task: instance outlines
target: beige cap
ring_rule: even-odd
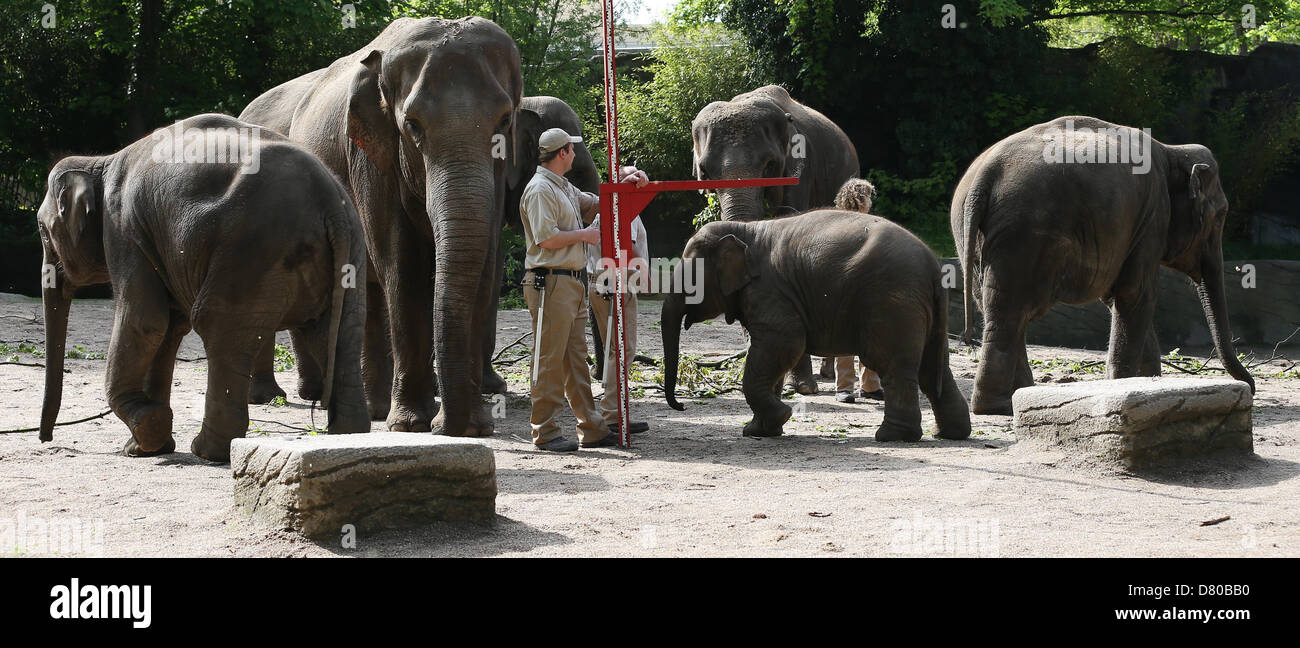
[[[542,153],[547,153],[561,148],[571,143],[579,143],[583,141],[583,137],[571,136],[564,130],[560,128],[551,128],[542,133],[539,138],[539,151]]]

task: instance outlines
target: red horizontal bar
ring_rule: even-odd
[[[761,178],[726,180],[682,181],[651,181],[643,187],[638,187],[634,184],[629,182],[617,183],[601,183],[600,188],[601,194],[612,193],[656,193],[664,191],[684,191],[744,187],[767,186],[798,185],[799,177],[776,177],[774,178]]]

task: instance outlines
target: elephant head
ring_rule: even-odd
[[[79,286],[107,283],[109,279],[103,242],[104,217],[103,208],[102,163],[98,158],[70,157],[57,163],[49,176],[46,195],[38,211],[38,227],[43,246],[42,289],[46,344],[45,387],[39,436],[41,441],[52,441],[52,432],[61,403],[62,381],[69,310],[74,292]]]
[[[523,98],[516,120],[514,131],[514,141],[515,153],[508,170],[506,209],[506,223],[519,230],[519,200],[527,184],[535,174],[539,161],[538,140],[542,132],[554,127],[562,128],[572,135],[583,136],[582,120],[569,105],[558,98],[547,96],[532,96]],[[591,193],[598,193],[600,181],[599,173],[589,150],[584,143],[575,143],[573,147],[575,157],[572,169],[564,175],[579,190]]]
[[[801,171],[798,159],[791,153],[797,130],[794,117],[769,96],[756,92],[725,102],[713,102],[701,110],[692,123],[693,155],[693,173],[698,180],[721,180],[798,175]],[[730,188],[717,190],[723,220],[756,220],[777,211],[784,205],[785,191],[780,186]]]
[[[1223,231],[1229,205],[1220,183],[1219,168],[1211,151],[1203,145],[1166,146],[1168,153],[1167,184],[1170,202],[1170,221],[1162,264],[1184,273],[1194,281],[1216,350],[1229,374],[1255,388],[1254,380],[1238,359],[1232,340],[1225,298],[1222,249]]]
[[[750,249],[752,240],[745,223],[715,222],[706,225],[688,241],[682,256],[683,273],[696,266],[702,274],[702,297],[697,304],[688,304],[683,285],[674,285],[662,308],[661,325],[664,355],[665,396],[668,403],[673,409],[680,411],[685,408],[676,399],[675,391],[678,375],[681,331],[696,323],[724,315],[728,324],[738,320],[744,323],[744,314],[741,307],[741,290],[759,275],[758,266]]]
[[[479,17],[456,21],[424,20],[407,23],[402,40],[381,41],[388,49],[372,49],[356,62],[347,108],[347,134],[376,169],[385,189],[400,197],[400,208],[415,225],[430,236],[436,256],[432,303],[434,348],[444,405],[443,416],[447,429],[465,430],[478,403],[482,360],[477,352],[489,305],[481,296],[490,292],[503,215],[508,160],[518,154],[514,130],[523,90],[518,49],[510,36],[497,25]],[[351,163],[354,173],[366,162],[358,158]],[[375,183],[354,181],[354,187]]]

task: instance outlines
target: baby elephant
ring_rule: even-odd
[[[365,249],[359,221],[346,190],[314,156],[275,133],[222,115],[196,116],[157,131],[110,156],[64,158],[54,166],[37,219],[44,249],[43,284],[47,361],[40,439],[49,442],[61,402],[64,351],[71,298],[77,286],[110,282],[117,302],[107,362],[106,394],[112,410],[132,431],[123,451],[131,457],[173,452],[170,392],[178,345],[193,327],[206,349],[208,382],[202,428],[190,447],[195,454],[211,461],[229,461],[230,440],[244,436],[248,425],[248,391],[254,356],[282,329],[297,330],[321,350],[329,433],[369,431],[369,419],[362,390],[359,357],[364,319]]]
[[[743,376],[743,393],[755,416],[743,431],[746,436],[778,436],[793,411],[779,399],[780,378],[806,353],[827,357],[853,355],[880,374],[885,394],[885,419],[874,435],[877,441],[918,441],[922,434],[917,386],[929,399],[938,424],[937,437],[962,440],[970,435],[969,411],[949,369],[946,297],[938,261],[924,243],[902,227],[880,217],[842,210],[819,210],[796,216],[756,222],[712,222],[689,239],[682,257],[684,266],[703,259],[702,302],[691,305],[682,290],[668,296],[662,311],[666,399],[675,410],[684,409],[675,399],[681,327],[723,315],[728,323],[739,321],[751,335]]]

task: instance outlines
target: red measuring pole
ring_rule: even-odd
[[[623,311],[625,284],[624,270],[629,261],[627,251],[633,248],[630,236],[632,222],[659,192],[758,186],[797,185],[800,178],[792,177],[699,181],[672,181],[650,182],[645,187],[619,182],[619,163],[614,25],[614,0],[602,0],[604,78],[607,154],[609,182],[600,184],[600,202],[601,256],[614,261],[614,278],[612,331],[607,331],[613,350],[612,366],[606,370],[616,372],[615,388],[618,407],[618,432],[621,447],[630,447],[630,414],[627,384],[627,363]]]

